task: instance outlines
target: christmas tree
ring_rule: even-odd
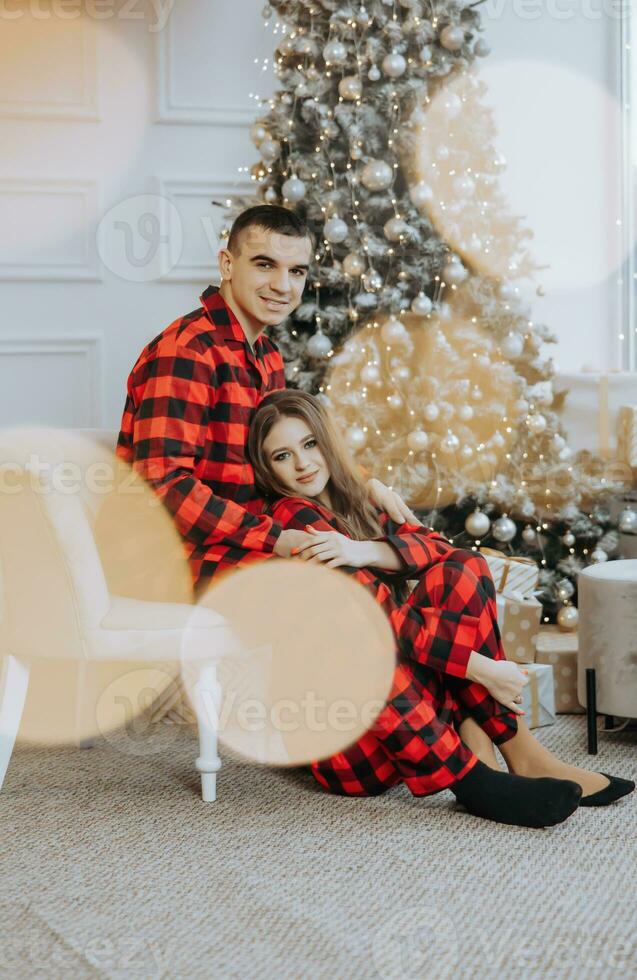
[[[273,0],[263,11],[276,36],[275,70],[279,86],[250,132],[261,159],[251,168],[259,200],[297,208],[316,234],[316,255],[302,306],[273,332],[285,360],[289,384],[321,394],[331,406],[359,463],[399,491],[434,526],[461,547],[495,546],[537,559],[545,614],[572,628],[577,622],[573,602],[577,572],[589,562],[605,560],[618,542],[603,498],[619,487],[587,461],[574,460],[561,430],[551,380],[555,368],[541,347],[558,339],[546,326],[534,322],[521,297],[519,281],[532,279],[538,268],[527,246],[532,235],[508,209],[498,183],[505,161],[496,151],[494,121],[475,62],[489,53],[475,3],[378,0],[345,4],[332,0]],[[232,213],[250,202],[237,199]]]

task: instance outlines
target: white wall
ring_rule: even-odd
[[[620,316],[621,230],[615,223],[620,216],[620,186],[619,25],[614,6],[604,0],[491,0],[479,6],[492,54],[481,65],[491,89],[491,99],[500,133],[499,148],[509,160],[504,182],[514,213],[526,216],[526,223],[535,233],[532,250],[539,264],[552,266],[537,275],[546,292],[542,299],[532,292],[534,319],[547,323],[558,335],[560,343],[547,348],[559,369],[577,371],[587,364],[610,368],[621,367]]]

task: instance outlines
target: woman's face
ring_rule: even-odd
[[[275,422],[263,443],[264,456],[277,479],[291,492],[310,497],[320,497],[327,486],[330,476],[326,462],[313,434],[307,423],[301,419],[294,417],[282,417]]]

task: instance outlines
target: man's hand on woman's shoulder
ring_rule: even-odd
[[[399,494],[376,479],[370,479],[366,485],[370,499],[377,507],[386,512],[393,521],[398,524],[408,523],[418,525],[422,523],[410,509]]]

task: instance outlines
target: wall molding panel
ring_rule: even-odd
[[[0,280],[100,281],[102,277],[96,246],[96,231],[102,195],[101,180],[97,178],[67,177],[10,177],[0,177],[0,223],[13,229],[13,241],[7,243],[6,254],[0,253]],[[26,212],[31,201],[30,215]],[[47,214],[47,199],[50,207]]]
[[[179,214],[184,244],[181,258],[171,271],[162,276],[163,281],[190,283],[207,283],[218,280],[216,261],[219,232],[223,223],[223,210],[210,204],[213,200],[225,203],[228,198],[253,196],[255,192],[255,184],[251,180],[243,178],[239,180],[233,175],[212,177],[208,179],[192,175],[166,175],[156,178],[157,192],[166,202],[171,203]],[[165,225],[170,236],[176,233],[172,223],[176,220],[175,210],[166,208]]]

